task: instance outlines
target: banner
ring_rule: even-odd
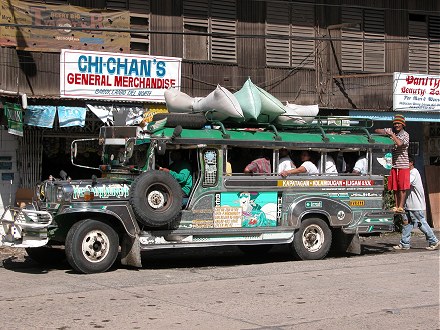
[[[440,76],[417,74],[394,72],[393,104],[393,109],[396,111],[411,111],[434,112],[440,112]]]
[[[8,133],[19,136],[23,137],[23,121],[22,108],[20,104],[4,103],[4,109],[5,115],[8,121]]]
[[[78,126],[83,127],[85,126],[85,122],[86,114],[87,109],[83,107],[74,107],[58,106],[57,108],[58,112],[59,124],[60,127],[67,127]]]
[[[56,106],[48,106],[32,105],[27,107],[24,121],[26,125],[48,128],[53,128],[53,124],[56,112]]]
[[[32,2],[13,0],[1,0],[1,24],[13,24],[24,25],[20,27],[6,26],[0,26],[0,45],[5,46],[11,46],[31,51],[59,51],[64,48],[126,52],[130,52],[130,34],[126,32],[116,32],[103,31],[100,29],[130,29],[130,16],[128,11],[103,11],[68,5],[51,5],[40,2]],[[93,28],[97,30],[72,30],[71,27]],[[61,29],[43,29],[38,27],[46,27],[57,26]]]
[[[114,53],[82,51],[62,49],[60,60],[60,97],[75,98],[100,99],[105,100],[114,99],[128,101],[148,101],[165,103],[164,91],[171,87],[180,88],[181,76],[181,58]]]
[[[104,124],[109,124],[107,123],[113,124],[113,119],[112,108],[104,105],[96,105],[86,104],[87,108],[95,114]]]

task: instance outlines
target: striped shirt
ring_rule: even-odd
[[[254,160],[248,165],[246,167],[250,172],[255,173],[271,173],[271,165],[270,161],[266,158],[259,158]]]
[[[400,146],[395,145],[392,152],[392,164],[393,168],[401,169],[404,168],[409,168],[408,150],[410,137],[408,133],[403,129],[398,133],[397,132],[396,137],[404,143]],[[391,130],[389,128],[385,130]]]

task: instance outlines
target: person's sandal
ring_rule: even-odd
[[[399,207],[400,208],[396,208],[395,213],[401,213],[399,214],[405,213],[405,210],[404,209]]]
[[[398,250],[409,250],[410,248],[411,247],[406,247],[401,244],[398,245],[394,246],[393,245],[393,249]]]
[[[427,247],[426,246],[426,250],[437,250],[435,249],[439,248],[440,245],[440,241],[438,241],[438,242],[434,244]]]

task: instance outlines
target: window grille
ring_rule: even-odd
[[[204,175],[203,186],[215,186],[217,182],[218,172],[217,166],[218,160],[217,150],[209,149],[203,152],[204,168]]]

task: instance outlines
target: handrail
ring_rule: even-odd
[[[267,126],[267,128],[272,129],[274,133],[274,139],[277,141],[281,141],[282,139],[283,138],[279,135],[278,131],[274,125],[271,124]]]

